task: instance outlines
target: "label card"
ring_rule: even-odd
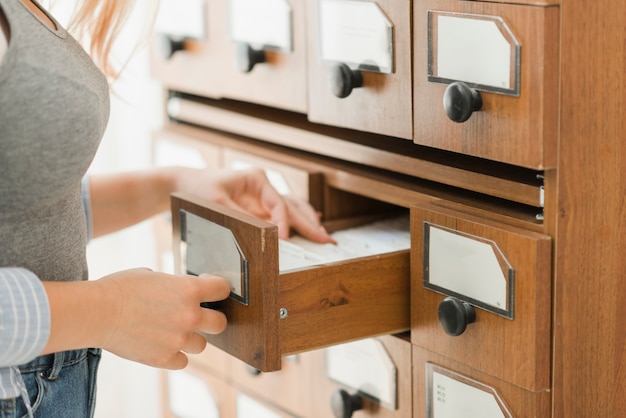
[[[520,72],[520,44],[506,24],[501,18],[493,16],[450,14],[442,12],[430,11],[428,16],[429,38],[429,81],[449,83],[455,81],[464,81],[476,89],[511,95],[519,96]]]
[[[231,231],[226,228],[187,211],[181,209],[181,258],[185,271],[189,274],[198,275],[204,273],[214,274],[223,278],[231,283],[231,292],[230,297],[248,305],[248,281],[247,260]]]
[[[427,392],[426,413],[427,418],[456,418],[460,417],[473,418],[513,418],[504,403],[493,388],[480,383],[461,375],[427,362],[426,367]]]
[[[167,376],[169,405],[169,409],[173,416],[189,418],[220,418],[219,405],[219,400],[211,390],[207,383],[200,378],[183,370],[168,371]]]
[[[424,286],[437,291],[460,299],[509,318],[513,318],[513,306],[514,270],[496,243],[485,239],[424,222]]]
[[[246,43],[257,49],[272,49],[290,53],[293,49],[292,8],[286,0],[229,0],[229,33],[232,41]]]
[[[319,22],[320,52],[321,60],[325,61],[345,63],[352,68],[383,73],[394,73],[393,58],[393,26],[376,3],[359,1],[321,0],[319,4],[320,8]]]
[[[236,399],[236,414],[237,418],[248,418],[252,417],[257,418],[281,418],[281,415],[271,410],[267,407],[254,399],[239,392]]]
[[[329,378],[375,400],[385,407],[392,410],[397,409],[397,369],[381,341],[372,338],[330,347],[325,350],[326,360],[326,373]]]
[[[199,39],[205,39],[207,31],[206,24],[207,17],[205,0],[161,0],[155,24],[155,31],[159,33],[184,38]]]

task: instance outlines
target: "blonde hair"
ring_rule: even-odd
[[[118,72],[111,62],[111,50],[117,36],[131,13],[136,0],[79,0],[75,14],[68,28],[76,38],[87,42],[86,46],[92,58],[108,78],[113,79],[117,78]]]

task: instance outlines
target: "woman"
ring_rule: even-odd
[[[0,416],[84,417],[93,415],[93,396],[99,349],[106,349],[122,357],[156,367],[179,369],[187,364],[186,353],[200,353],[207,343],[197,332],[220,333],[226,326],[226,319],[221,312],[199,308],[200,302],[221,300],[229,295],[229,284],[215,276],[174,276],[143,269],[124,271],[93,281],[86,281],[85,246],[88,239],[121,229],[168,209],[170,192],[185,190],[277,223],[280,238],[287,238],[290,226],[314,241],[327,242],[333,241],[319,223],[318,215],[307,204],[279,196],[261,171],[237,172],[214,172],[172,168],[91,178],[84,177],[106,127],[109,111],[109,87],[106,79],[75,40],[40,6],[30,0],[0,0]],[[78,14],[78,34],[82,30],[90,36],[92,54],[108,76],[114,76],[106,59],[111,43],[131,5],[121,0],[84,0]]]

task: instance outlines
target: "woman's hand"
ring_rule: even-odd
[[[117,316],[117,324],[101,347],[124,358],[160,368],[177,369],[187,366],[187,354],[197,354],[203,351],[207,342],[198,331],[210,334],[221,333],[226,328],[227,322],[226,316],[221,312],[200,307],[200,303],[218,301],[226,299],[230,292],[230,286],[227,281],[215,276],[204,275],[199,277],[187,275],[175,276],[151,271],[147,269],[135,269],[113,274],[97,281],[101,286],[108,287],[119,300]]]
[[[222,332],[228,323],[225,315],[221,312],[200,307],[200,303],[225,300],[230,292],[230,286],[226,280],[213,276],[170,275],[140,268],[115,273],[96,281],[80,282],[44,282],[50,304],[51,318],[51,334],[44,353],[87,347],[100,347],[121,357],[155,367],[171,369],[181,369],[187,365],[187,354],[198,354],[206,347],[206,341],[199,332],[214,334]]]
[[[303,236],[315,242],[327,243],[334,242],[320,222],[320,215],[304,200],[291,195],[281,196],[269,182],[264,172],[260,169],[256,169],[237,171],[206,171],[191,169],[180,169],[178,178],[177,191],[183,191],[191,193],[208,200],[213,201],[272,223],[278,226],[279,238],[288,239],[290,227]]]
[[[277,225],[280,238],[287,239],[291,228],[312,241],[324,243],[335,242],[320,224],[320,216],[305,200],[290,196],[281,196],[270,183],[262,170],[256,169],[243,171],[225,170],[205,170],[183,167],[165,167],[148,170],[90,177],[91,203],[93,237],[104,235],[137,223],[169,209],[171,192],[187,192],[254,216]]]

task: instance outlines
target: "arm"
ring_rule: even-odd
[[[262,170],[238,171],[213,171],[179,167],[170,167],[105,176],[95,176],[90,179],[91,199],[91,209],[93,224],[93,236],[97,237],[129,226],[167,210],[170,203],[170,194],[177,191],[193,193],[201,197],[253,215],[278,225],[279,236],[284,239],[288,238],[291,227],[307,238],[319,242],[334,242],[321,225],[318,214],[306,203],[293,198],[280,196],[270,184]]]
[[[224,300],[230,292],[230,284],[219,277],[204,275],[200,276],[170,275],[145,269],[134,269],[115,273],[95,281],[73,282],[43,282],[49,300],[51,321],[50,336],[41,354],[87,347],[100,347],[126,359],[157,367],[176,369],[185,367],[187,363],[186,353],[194,354],[203,351],[207,342],[197,331],[208,333],[219,333],[225,329],[227,321],[224,313],[200,307],[200,302]]]
[[[187,363],[186,353],[200,353],[206,345],[206,339],[196,332],[219,333],[225,329],[227,321],[224,313],[199,307],[201,302],[222,300],[228,297],[231,285],[221,278],[205,275],[201,276],[171,275],[140,269],[122,271],[95,281],[69,282],[42,282],[29,270],[18,268],[0,268],[0,398],[16,396],[20,388],[10,383],[11,368],[29,361],[41,354],[90,347],[100,347],[127,359],[153,366],[174,369],[183,368]]]

